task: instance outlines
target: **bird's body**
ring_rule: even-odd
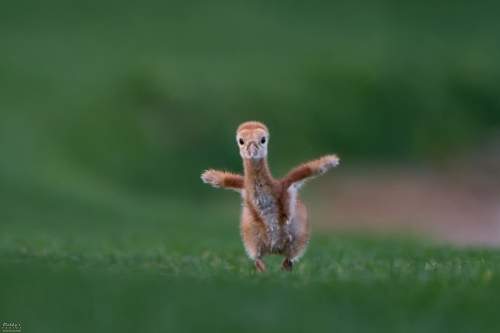
[[[265,265],[262,259],[267,254],[277,254],[286,257],[281,266],[281,270],[291,270],[293,261],[299,258],[305,251],[309,236],[309,230],[307,212],[305,206],[297,196],[297,191],[306,179],[324,173],[327,169],[338,165],[338,158],[333,154],[302,165],[294,169],[281,179],[277,180],[272,177],[267,164],[267,144],[269,136],[267,128],[263,124],[256,122],[248,122],[243,124],[238,128],[237,137],[240,147],[240,153],[244,162],[244,176],[213,170],[207,170],[202,175],[203,181],[217,187],[231,188],[241,193],[243,200],[243,208],[241,218],[241,232],[246,251],[250,258],[254,260],[256,268],[260,271],[265,271]]]
[[[309,233],[307,214],[305,206],[297,197],[297,189],[294,185],[287,189],[283,187],[282,183],[271,176],[266,165],[266,159],[254,161],[245,160],[245,185],[242,193],[244,201],[241,222],[241,231],[246,250],[249,256],[255,260],[259,259],[268,254],[280,254],[291,261],[297,259],[302,254],[306,247]]]

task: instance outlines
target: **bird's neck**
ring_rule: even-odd
[[[262,185],[271,183],[273,179],[268,168],[267,162],[267,158],[265,156],[264,158],[255,160],[248,159],[244,159],[244,163],[245,179],[247,184],[260,184]]]

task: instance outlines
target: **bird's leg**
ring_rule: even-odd
[[[291,260],[289,259],[285,259],[282,263],[280,267],[280,270],[283,271],[289,271],[291,272],[293,268],[293,264]]]
[[[254,262],[254,264],[256,268],[259,272],[264,273],[266,269],[266,267],[262,259],[261,258],[257,258]]]

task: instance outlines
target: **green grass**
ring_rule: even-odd
[[[440,159],[499,132],[500,61],[498,6],[491,0],[452,5],[445,1],[393,2],[345,1],[112,1],[31,1],[1,0],[0,5],[0,321],[22,323],[24,332],[182,332],[191,331],[214,332],[498,332],[500,253],[497,249],[466,249],[437,245],[424,240],[322,234],[311,220],[313,236],[307,253],[291,275],[278,272],[279,258],[268,258],[269,273],[257,275],[242,248],[238,230],[239,200],[234,193],[217,191],[201,184],[199,174],[208,167],[242,170],[233,135],[238,123],[252,119],[262,120],[271,128],[270,163],[276,177],[297,163],[327,153],[339,152],[346,168],[353,159]]]
[[[279,272],[280,257],[266,257],[269,272],[259,275],[244,253],[238,230],[239,198],[230,191],[214,191],[221,201],[200,204],[122,191],[109,191],[105,197],[98,188],[74,189],[73,196],[62,196],[49,189],[26,188],[3,198],[0,211],[4,221],[9,218],[17,223],[3,224],[0,239],[0,313],[3,321],[22,323],[24,332],[91,332],[158,331],[179,332],[196,331],[213,332],[228,331],[249,332],[262,331],[285,332],[496,332],[500,327],[496,315],[500,302],[496,296],[500,290],[500,251],[493,249],[470,249],[441,245],[413,238],[385,237],[363,234],[325,234],[318,232],[312,220],[313,234],[307,253],[290,275]]]
[[[3,250],[0,268],[0,291],[3,300],[0,308],[3,318],[23,323],[23,330],[31,332],[86,332],[90,331],[111,332],[144,330],[177,332],[196,331],[215,332],[219,331],[330,332],[441,332],[496,332],[500,328],[495,314],[500,301],[495,296],[500,290],[500,252],[488,250],[467,250],[426,244],[414,241],[372,240],[351,236],[324,237],[314,236],[308,252],[291,275],[278,272],[278,258],[267,260],[270,270],[264,275],[257,274],[241,248],[216,244],[199,252],[185,244],[170,251],[164,249],[164,243],[156,243],[157,249],[146,250],[134,239],[141,238],[154,244],[155,237],[135,233],[118,241],[112,237],[100,237],[99,245],[90,250],[77,249],[70,240],[64,246],[49,244]],[[230,239],[217,239],[232,244],[237,237],[236,232]]]

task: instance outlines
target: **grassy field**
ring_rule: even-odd
[[[234,193],[214,190],[202,184],[198,175],[208,167],[242,170],[233,134],[239,122],[255,119],[265,122],[271,130],[270,161],[276,177],[299,162],[328,153],[339,153],[346,168],[352,160],[442,160],[498,133],[500,122],[499,6],[492,0],[450,5],[448,1],[391,2],[347,1],[176,1],[52,0],[33,2],[2,0],[0,4],[0,321],[22,324],[22,332],[199,332],[499,332],[500,250],[491,249],[464,249],[430,243],[425,240],[350,234],[324,235],[311,220],[313,234],[308,252],[292,274],[278,273],[279,258],[268,258],[269,273],[258,276],[244,253],[238,232],[239,200]],[[306,202],[314,200],[314,194],[305,189]]]
[[[16,213],[16,223],[2,225],[0,240],[0,314],[3,322],[21,322],[24,332],[122,332],[126,331],[211,332],[227,331],[322,332],[497,332],[500,327],[497,317],[500,287],[500,251],[489,249],[462,249],[409,238],[389,238],[370,235],[342,234],[324,234],[315,229],[307,253],[290,275],[278,271],[280,257],[269,257],[266,261],[270,269],[266,275],[257,274],[244,252],[238,232],[239,197],[227,191],[217,191],[222,203],[193,204],[160,197],[147,197],[118,192],[93,202],[82,197],[63,199],[54,194],[30,198],[31,191],[16,194],[1,199],[2,221]],[[98,192],[88,198],[99,197]]]
[[[499,255],[488,251],[468,251],[388,241],[368,241],[333,238],[320,241],[315,237],[310,251],[294,274],[283,274],[273,271],[265,276],[256,275],[240,251],[223,252],[217,249],[205,254],[174,255],[149,252],[115,255],[94,255],[78,252],[59,254],[50,251],[9,255],[25,264],[2,264],[0,272],[2,302],[0,309],[3,320],[22,323],[24,332],[121,332],[125,331],[212,332],[222,331],[329,332],[496,332],[500,329],[497,318],[499,282],[498,277]]]

